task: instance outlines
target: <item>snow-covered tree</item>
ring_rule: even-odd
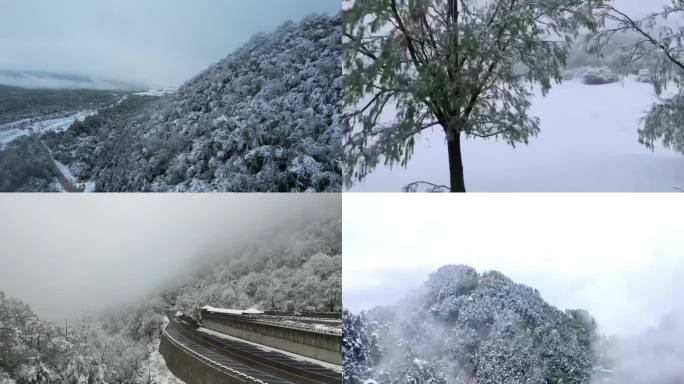
[[[253,307],[284,311],[304,311],[308,310],[337,312],[341,311],[342,297],[341,273],[342,269],[340,219],[324,219],[315,221],[291,233],[243,250],[219,263],[213,264],[206,272],[173,287],[171,291],[171,300],[177,308],[190,315],[194,315],[195,309],[207,304],[219,307],[244,308]]]
[[[654,149],[656,142],[661,141],[667,147],[684,154],[684,94],[681,89],[684,78],[684,47],[682,43],[684,36],[684,27],[679,23],[672,23],[668,20],[676,20],[684,16],[684,3],[680,0],[671,0],[668,4],[642,18],[635,18],[610,4],[602,6],[606,26],[592,36],[589,42],[588,49],[593,52],[600,52],[602,48],[622,35],[628,34],[635,39],[622,47],[618,59],[621,65],[628,66],[636,62],[644,66],[648,73],[655,92],[660,97],[643,118],[643,124],[638,133],[639,141],[649,148]],[[674,95],[664,96],[664,91],[669,87],[674,87]]]
[[[380,384],[403,383],[497,384],[502,383],[557,384],[564,383],[589,384],[593,362],[592,346],[596,324],[586,311],[574,310],[563,312],[547,304],[535,289],[515,283],[499,272],[492,271],[481,274],[467,266],[445,266],[432,274],[422,289],[395,306],[375,309],[357,316],[345,312],[344,333],[345,383],[362,383],[370,378]]]
[[[342,187],[342,157],[340,124],[342,77],[340,58],[342,48],[341,17],[315,16],[305,17],[300,23],[287,22],[271,34],[260,34],[223,59],[188,81],[174,94],[155,100],[140,96],[130,96],[113,108],[103,110],[72,129],[45,138],[57,159],[73,168],[76,174],[96,182],[97,191],[222,191],[269,192],[340,191]]]
[[[465,192],[461,146],[461,138],[498,138],[510,144],[525,143],[540,132],[538,119],[529,115],[531,85],[538,84],[545,95],[554,81],[560,82],[572,38],[581,27],[593,29],[595,25],[595,9],[606,0],[558,0],[536,1],[503,0],[487,1],[465,0],[355,0],[343,17],[343,36],[348,44],[343,56],[346,73],[344,99],[345,106],[344,149],[346,158],[345,181],[348,185],[367,176],[380,163],[406,165],[411,157],[416,140],[423,130],[437,126],[445,132],[449,157],[450,185],[445,188],[455,192]],[[387,121],[387,112],[395,108],[394,116]]]

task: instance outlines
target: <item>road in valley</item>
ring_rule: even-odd
[[[341,380],[341,373],[329,368],[274,351],[258,347],[250,343],[243,342],[233,338],[226,338],[204,332],[200,332],[198,327],[183,321],[169,314],[170,321],[164,332],[174,340],[208,360],[225,366],[268,384],[339,384]]]

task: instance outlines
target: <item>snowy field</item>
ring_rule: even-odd
[[[14,128],[15,129],[11,129],[4,131],[0,131],[0,150],[3,150],[4,146],[22,136],[25,136],[30,134],[28,131]]]
[[[28,135],[32,133],[43,134],[51,131],[60,132],[67,130],[75,121],[82,121],[98,112],[95,110],[83,110],[65,116],[53,118],[47,118],[37,121],[34,119],[26,119],[2,125],[6,127],[14,127],[6,130],[0,131],[0,149],[19,137]]]
[[[74,113],[68,116],[40,121],[32,124],[30,129],[37,133],[44,133],[52,131],[57,132],[61,132],[66,130],[76,121],[82,121],[98,112],[95,110],[85,110]]]
[[[470,139],[463,142],[463,151],[466,187],[470,191],[564,191],[568,192],[674,191],[684,188],[684,155],[659,147],[653,152],[638,143],[637,132],[641,117],[655,100],[651,85],[626,79],[621,82],[605,85],[584,85],[578,80],[571,80],[555,86],[547,97],[542,97],[540,91],[533,101],[531,115],[541,118],[541,133],[527,145],[520,144],[514,149],[502,141]],[[449,184],[447,152],[442,130],[426,130],[417,143],[414,155],[406,168],[379,167],[361,183],[357,183],[349,190],[358,192],[375,191],[401,191],[403,186],[414,181],[422,180],[440,184]]]
[[[134,93],[134,95],[159,97],[175,93],[177,90],[177,88],[162,88],[164,89],[152,90],[146,90],[148,91]]]

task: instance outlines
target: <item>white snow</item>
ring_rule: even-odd
[[[177,88],[162,88],[164,89],[152,90],[146,90],[148,91],[134,93],[134,95],[145,96],[161,97],[162,96],[175,93],[177,90]]]
[[[50,184],[50,189],[55,191],[58,192],[67,192],[62,185],[60,181],[56,178],[54,178],[52,182]]]
[[[168,368],[163,357],[159,351],[159,346],[160,340],[156,337],[148,346],[149,351],[148,360],[143,366],[145,367],[149,366],[152,376],[158,378],[160,384],[185,384],[185,382],[177,378]]]
[[[208,305],[204,305],[201,309],[211,312],[217,313],[221,313],[239,315],[241,315],[246,312],[242,310],[232,309],[218,308]]]
[[[282,325],[295,327],[300,329],[304,329],[311,330],[324,333],[335,333],[333,334],[341,333],[341,329],[340,326],[330,326],[323,324],[318,323],[316,324],[305,323],[294,320],[286,320],[279,321],[274,323],[281,323]]]
[[[37,121],[36,118],[29,119],[25,119],[5,124],[0,127],[17,127],[8,130],[0,131],[0,149],[6,145],[20,137],[29,135],[33,132],[38,134],[45,133],[50,131],[59,132],[67,130],[75,121],[82,121],[98,112],[95,110],[82,110],[66,116],[47,118]]]
[[[95,192],[95,188],[96,184],[94,181],[86,181],[88,182],[84,183],[84,192]]]
[[[4,131],[0,131],[0,150],[6,145],[20,137],[29,135],[30,134],[27,130],[16,129],[11,129]]]
[[[33,120],[32,118],[25,118],[23,119],[3,124],[0,124],[0,130],[4,130],[8,128],[13,128],[25,125]]]
[[[53,161],[55,165],[61,172],[74,186],[83,188],[83,192],[94,192],[96,184],[94,181],[89,181],[83,182],[78,179],[71,171],[69,167],[57,160],[53,158]]]
[[[76,185],[78,185],[79,184],[78,179],[74,176],[69,168],[65,165],[57,160],[53,159],[54,164],[58,167],[62,174],[72,183]]]
[[[246,310],[232,309],[220,308],[214,307],[210,305],[206,305],[200,308],[210,312],[219,313],[232,314],[236,315],[249,314],[263,314],[264,312],[259,310],[255,308],[250,308]]]
[[[82,121],[98,112],[95,110],[83,110],[85,111],[80,111],[65,117],[44,120],[36,122],[31,125],[30,129],[37,133],[43,133],[51,131],[58,132],[64,131],[70,127],[75,121]]]
[[[533,101],[531,115],[540,117],[541,133],[527,145],[519,144],[514,148],[501,141],[474,139],[463,140],[463,155],[466,186],[469,191],[616,191],[674,191],[684,187],[684,155],[659,147],[653,152],[638,143],[637,131],[640,126],[640,119],[656,99],[651,85],[628,79],[620,82],[604,85],[583,85],[580,80],[571,80],[555,86],[547,97],[542,97],[539,91]],[[356,183],[350,191],[401,191],[403,186],[413,181],[424,180],[439,184],[448,184],[448,161],[443,132],[438,128],[423,134],[417,142],[414,155],[406,169],[399,167],[391,168],[380,166],[361,183]]]
[[[324,367],[325,368],[333,370],[336,372],[342,372],[342,366],[326,362],[303,356],[287,351],[256,343],[228,335],[201,327],[197,330],[206,334],[212,335],[229,340],[239,341],[256,347],[264,351],[275,352],[288,356],[296,360],[307,362]]]
[[[128,95],[123,95],[122,97],[117,100],[114,104],[114,106],[117,106],[124,102],[128,97]]]

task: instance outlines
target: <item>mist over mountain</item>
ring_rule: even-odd
[[[312,16],[297,24],[288,22],[270,35],[257,35],[246,45],[185,84],[174,94],[154,102],[131,115],[117,117],[115,124],[109,124],[106,118],[95,116],[85,121],[75,135],[73,130],[58,135],[51,146],[57,158],[65,164],[76,164],[75,169],[90,169],[79,174],[82,179],[95,181],[97,190],[108,191],[203,191],[210,190],[233,191],[337,191],[341,185],[341,141],[339,122],[342,77],[339,55],[341,51],[340,19],[323,16]]]
[[[0,281],[0,384],[108,384],[178,383],[158,356],[160,331],[167,321],[166,315],[180,310],[195,315],[199,307],[209,305],[243,309],[252,307],[279,312],[333,312],[338,315],[341,310],[341,197],[337,194],[195,194],[190,196],[126,194],[113,199],[102,195],[70,199],[53,195],[41,199],[29,198],[34,204],[18,204],[25,196],[4,197],[0,203],[8,218],[0,224],[1,263]]]
[[[60,73],[45,71],[17,70],[0,69],[0,84],[25,88],[30,89],[86,89],[109,90],[122,90],[127,91],[145,89],[149,87],[146,84],[138,83],[132,83],[113,79],[74,74]]]
[[[603,382],[626,384],[676,384],[684,382],[684,367],[682,363],[684,359],[684,311],[674,311],[663,317],[659,325],[639,334],[626,337],[608,337],[603,339],[597,344],[596,349],[603,372]]]
[[[75,74],[97,79],[110,79],[154,89],[179,86],[193,76],[241,46],[255,33],[271,31],[288,19],[297,20],[312,12],[333,15],[339,12],[340,4],[338,0],[262,0],[240,1],[206,0],[187,1],[183,0],[122,0],[114,2],[79,0],[56,2],[48,0],[0,0],[0,69],[16,71],[40,71],[61,74]]]
[[[344,317],[344,382],[349,384],[362,383],[397,383],[402,382],[438,384],[483,383],[589,383],[592,374],[593,358],[592,346],[596,324],[588,312],[581,310],[560,310],[546,303],[535,289],[514,282],[499,272],[491,271],[479,274],[472,268],[461,265],[450,265],[441,268],[432,274],[422,288],[394,306],[376,308],[358,315],[346,311]]]
[[[12,175],[12,182],[2,190],[61,190],[119,191],[341,191],[341,136],[340,125],[342,74],[340,59],[342,45],[340,16],[312,15],[297,23],[287,22],[271,34],[258,34],[242,47],[188,81],[175,92],[124,94],[115,102],[67,125],[65,129],[47,129],[39,136],[21,137],[21,122],[8,127],[9,145],[0,155],[0,174]],[[42,149],[41,140],[59,166],[21,163],[27,158],[37,159]],[[70,180],[70,185],[60,187],[56,181],[59,177]]]

